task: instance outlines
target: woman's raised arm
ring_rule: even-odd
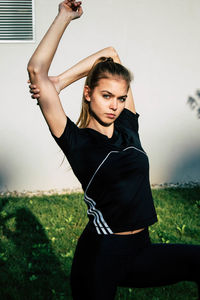
[[[62,90],[74,82],[88,75],[88,73],[96,60],[103,56],[106,57],[111,57],[115,60],[113,61],[119,62],[119,58],[116,51],[113,47],[107,47],[105,48],[100,50],[83,59],[65,71],[59,75],[55,76],[50,76],[49,78],[54,85],[58,93],[59,94],[61,90]],[[33,95],[32,94],[32,98],[38,99],[40,95],[38,86],[31,84],[30,87],[30,91]]]
[[[59,12],[54,21],[47,32],[32,56],[28,64],[28,71],[31,84],[35,85],[39,88],[40,92],[40,97],[38,100],[40,107],[49,127],[54,135],[58,137],[61,135],[66,125],[66,116],[62,106],[57,92],[54,85],[51,81],[48,76],[48,71],[52,61],[60,40],[66,28],[71,21],[72,20],[80,17],[83,12],[81,6],[81,2],[69,1],[67,0],[62,2],[59,6]]]
[[[57,79],[59,82],[59,86],[60,90],[61,90],[68,86],[75,81],[83,77],[87,76],[88,73],[92,67],[95,61],[102,56],[108,57],[112,57],[114,61],[121,64],[121,62],[118,54],[116,50],[112,47],[107,47],[87,57],[79,62],[69,69],[58,76],[57,75]],[[128,96],[125,103],[125,107],[134,113],[136,113],[134,101],[131,88],[130,86],[128,93]]]
[[[86,76],[92,67],[95,61],[99,58],[103,56],[106,57],[112,57],[115,62],[120,63],[121,63],[120,59],[117,52],[114,48],[110,46],[100,50],[89,56],[80,61],[69,69],[57,76],[53,76],[49,77],[51,81],[54,85],[58,93],[65,88],[74,82]],[[134,102],[133,99],[132,93],[130,87],[126,103],[126,108],[130,109],[131,111],[135,112]],[[32,98],[37,100],[40,95],[40,91],[36,85],[30,85],[30,91],[32,94]]]

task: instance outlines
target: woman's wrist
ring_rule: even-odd
[[[75,82],[83,77],[85,77],[80,74],[75,72],[74,74],[73,70],[71,73],[71,67],[69,70],[65,71],[65,72],[58,75],[57,76],[58,83],[60,90],[60,91],[64,89],[68,86],[74,82]]]
[[[56,19],[59,19],[60,20],[67,25],[72,21],[72,16],[67,12],[63,9],[61,9],[58,13],[56,17]]]

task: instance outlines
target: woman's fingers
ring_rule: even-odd
[[[66,4],[74,11],[78,11],[76,10],[81,6],[82,2],[80,1],[75,2],[77,1],[70,1]]]
[[[30,92],[39,92],[40,91],[37,87],[36,85],[30,84],[29,86]]]
[[[39,93],[40,91],[38,88],[34,87],[35,88],[31,87],[30,87],[29,91],[32,93]]]
[[[30,93],[36,94],[40,92],[40,90],[38,89],[30,89]]]
[[[30,84],[29,87],[29,91],[32,95],[31,96],[32,99],[38,99],[40,96],[40,89],[38,89],[36,85]]]
[[[29,87],[30,89],[34,89],[37,88],[36,85],[30,84]]]
[[[33,99],[37,99],[41,96],[38,94],[34,94],[30,97]]]
[[[76,2],[72,8],[73,9],[75,14],[74,19],[78,18],[83,14],[83,10],[81,4],[81,2]]]
[[[83,14],[83,10],[81,6],[82,5],[79,5],[77,10],[78,12],[79,17]]]
[[[82,3],[82,1],[68,0],[62,2],[65,3],[63,4],[78,6],[76,5],[81,5]]]
[[[33,92],[31,91],[30,90],[31,95],[32,93],[31,98],[36,99],[38,99],[40,96],[40,94],[38,90]]]
[[[79,18],[83,13],[83,11],[81,7],[82,1],[68,0],[66,0],[62,2],[59,5],[59,12],[61,9],[65,9],[71,16],[73,21],[74,18],[75,19]]]

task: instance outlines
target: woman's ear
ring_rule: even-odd
[[[91,91],[88,85],[87,84],[84,88],[84,95],[85,99],[89,102],[91,101],[90,95],[90,91]]]

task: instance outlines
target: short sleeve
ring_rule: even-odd
[[[63,151],[66,154],[74,150],[77,143],[79,132],[80,129],[78,127],[74,122],[73,123],[69,117],[67,117],[67,120],[66,125],[62,134],[59,138],[54,135],[50,129],[51,134],[55,140],[56,142]]]
[[[125,108],[122,112],[118,118],[115,122],[121,126],[128,128],[138,133],[139,127],[138,121],[139,115],[137,112],[136,114]]]

